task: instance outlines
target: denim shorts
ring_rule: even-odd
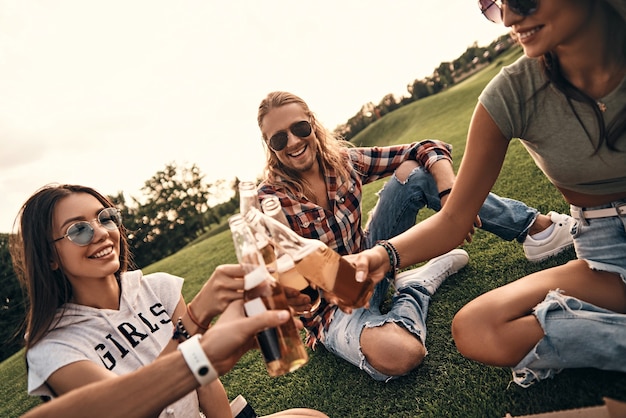
[[[563,369],[588,367],[606,370],[626,372],[626,314],[616,313],[563,294],[558,289],[548,293],[545,299],[532,310],[544,332],[544,336],[517,366],[513,367],[513,381],[522,387],[526,387],[539,380],[553,377]],[[578,219],[572,228],[577,258],[586,261],[591,269],[619,274],[626,285],[626,217],[613,216],[604,218],[590,219]],[[615,207],[625,204],[626,200],[620,200],[604,206],[584,209],[589,210]]]
[[[612,216],[603,218],[578,220],[573,228],[574,245],[578,259],[585,260],[591,269],[611,272],[619,274],[626,283],[626,216]],[[626,205],[626,198],[606,205],[584,209],[588,210],[603,209]],[[572,205],[572,212],[575,212],[578,208]]]

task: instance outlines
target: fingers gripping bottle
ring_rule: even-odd
[[[244,281],[244,308],[247,316],[252,316],[268,310],[290,310],[282,287],[266,268],[261,254],[256,245],[256,241],[247,224],[241,215],[237,214],[229,218],[229,224],[238,260],[245,272]],[[293,319],[277,327],[264,330],[257,334],[256,338],[264,359],[269,376],[275,377],[294,371],[308,362],[308,354]]]
[[[263,224],[272,234],[272,241],[281,247],[293,258],[297,271],[310,282],[326,291],[334,294],[343,306],[357,308],[364,306],[372,295],[374,286],[371,279],[367,278],[362,282],[356,282],[356,271],[355,267],[321,241],[302,237],[280,222],[252,207],[246,214],[245,218],[250,225]]]
[[[283,287],[287,287],[295,289],[309,297],[311,301],[311,308],[308,310],[296,311],[297,314],[309,317],[318,309],[321,303],[321,297],[319,289],[308,281],[296,268],[294,260],[278,243],[274,243],[276,258],[276,265],[279,281]],[[289,227],[288,222],[280,204],[278,197],[274,196],[267,196],[261,203],[263,213]],[[265,225],[271,229],[268,231],[271,236],[275,236],[279,233],[271,230],[272,225]]]

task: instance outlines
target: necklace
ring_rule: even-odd
[[[601,112],[605,112],[607,109],[607,108],[606,104],[600,101],[596,101],[596,103]]]

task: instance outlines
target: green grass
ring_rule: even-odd
[[[279,378],[269,378],[258,351],[248,352],[233,370],[222,378],[230,398],[242,393],[260,414],[266,414],[293,407],[304,406],[322,410],[332,417],[502,417],[507,413],[520,415],[601,404],[604,396],[626,401],[626,374],[588,369],[565,370],[554,378],[524,389],[510,383],[510,370],[503,368],[488,367],[465,359],[456,350],[450,332],[450,323],[455,312],[471,299],[491,289],[543,268],[564,263],[574,256],[573,251],[537,265],[525,260],[521,246],[513,242],[504,242],[483,231],[478,231],[472,244],[464,246],[470,255],[470,263],[464,270],[448,279],[433,297],[427,320],[429,354],[422,365],[405,377],[388,383],[376,382],[355,367],[326,352],[323,347],[312,353],[309,363],[298,371]],[[508,55],[450,90],[394,111],[363,131],[354,141],[358,145],[383,145],[410,142],[425,138],[438,138],[453,144],[456,167],[462,156],[468,123],[479,92],[500,67],[514,59],[518,53]],[[236,262],[229,232],[224,230],[146,268],[145,272],[166,271],[186,278],[183,295],[190,301],[218,264]],[[499,194],[524,201],[545,213],[549,210],[566,211],[567,205],[534,165],[519,142],[513,141],[500,177],[494,189]],[[36,404],[39,400],[27,396],[22,352],[0,364],[0,417],[16,417]],[[385,181],[379,181],[365,187],[363,206],[365,214],[375,205],[377,192]],[[424,211],[419,218],[428,216],[430,211]]]

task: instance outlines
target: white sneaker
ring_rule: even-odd
[[[461,249],[455,249],[447,253],[432,259],[423,266],[403,272],[397,275],[394,282],[396,289],[399,289],[413,285],[418,284],[425,288],[432,296],[446,278],[455,273],[467,265],[469,258],[467,252]]]
[[[570,216],[551,211],[547,214],[551,219],[554,225],[552,233],[546,239],[535,240],[529,234],[523,243],[523,247],[526,258],[530,261],[535,262],[539,262],[556,255],[573,246],[573,239],[570,232],[575,220]]]

